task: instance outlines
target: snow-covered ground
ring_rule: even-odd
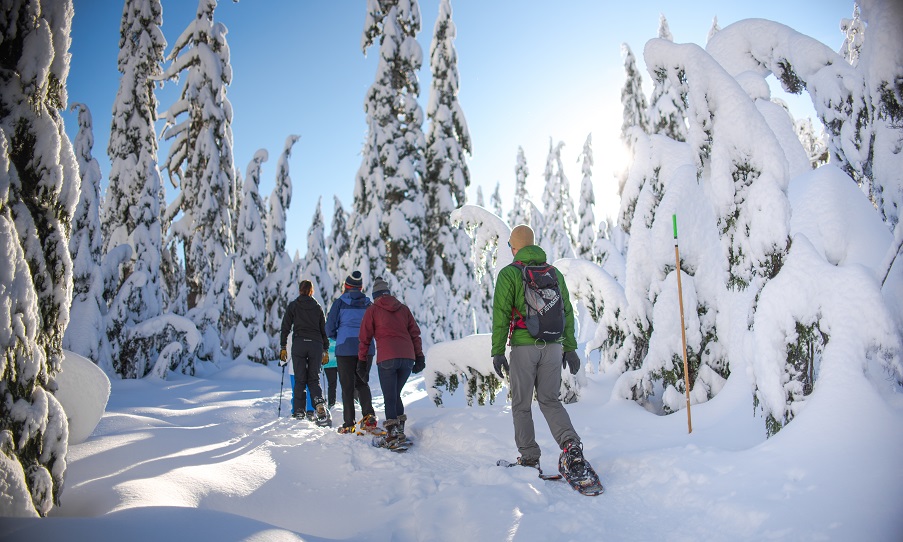
[[[693,433],[688,435],[686,412],[660,417],[631,402],[612,398],[615,375],[589,374],[579,403],[566,406],[585,444],[585,453],[602,477],[607,491],[600,497],[583,497],[561,482],[539,480],[531,469],[495,467],[497,458],[516,458],[510,410],[503,393],[492,406],[466,407],[462,390],[443,396],[444,407],[435,407],[418,375],[404,389],[409,433],[417,445],[405,455],[371,447],[369,437],[342,434],[289,418],[289,389],[284,390],[281,418],[277,418],[281,371],[277,368],[233,361],[192,378],[170,373],[169,379],[115,380],[104,417],[86,442],[70,445],[63,503],[44,519],[5,519],[0,525],[0,540],[38,540],[230,540],[469,540],[844,540],[899,541],[903,536],[903,472],[898,455],[903,448],[903,398],[881,375],[853,376],[844,391],[822,396],[817,389],[793,423],[767,441],[762,418],[755,416],[746,371],[737,368],[718,397],[692,408]],[[546,472],[556,470],[557,450],[538,409],[533,409]],[[374,371],[371,380],[380,419],[382,402]],[[342,419],[339,405],[332,416]]]

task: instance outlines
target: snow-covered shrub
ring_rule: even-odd
[[[490,353],[491,334],[478,334],[434,345],[426,353],[426,368],[423,373],[429,395],[437,406],[443,406],[443,388],[451,395],[462,385],[466,387],[465,394],[468,406],[472,406],[475,400],[478,405],[493,404],[502,387],[502,383],[493,369]],[[461,360],[467,361],[462,365]]]
[[[191,319],[172,314],[166,314],[140,323],[131,328],[123,345],[121,360],[128,360],[114,365],[117,372],[124,378],[143,378],[152,372],[163,379],[167,371],[177,371],[193,376],[202,340],[201,334]]]
[[[901,335],[885,305],[873,273],[859,265],[832,265],[826,261],[804,235],[796,234],[782,271],[762,289],[753,329],[755,352],[751,367],[756,404],[765,416],[767,433],[772,436],[802,411],[809,396],[818,392],[821,385],[841,385],[849,371],[869,372],[871,364],[877,365],[899,385],[903,385],[903,365],[901,361]]]

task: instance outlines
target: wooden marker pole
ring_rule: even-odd
[[[690,406],[690,388],[689,379],[688,360],[683,302],[682,296],[681,271],[678,243],[678,241],[676,213],[672,215],[673,226],[677,281],[679,298],[680,314],[680,322],[683,352],[684,374],[687,407],[688,429],[688,433],[692,433],[692,426]]]

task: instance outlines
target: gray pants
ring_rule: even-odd
[[[556,442],[561,448],[569,440],[579,440],[567,412],[559,399],[562,365],[562,344],[552,343],[541,347],[533,345],[512,347],[510,357],[510,372],[509,383],[511,388],[512,408],[516,444],[522,458],[540,458],[541,452],[535,438],[535,432],[532,414],[532,399],[535,392],[540,409]]]

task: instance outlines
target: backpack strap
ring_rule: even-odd
[[[512,310],[510,320],[508,338],[508,345],[510,346],[514,329],[526,329],[526,323],[523,315],[517,310],[516,305],[512,305]],[[524,280],[524,273],[527,266],[525,262],[518,260],[508,264],[519,269],[522,276],[522,280]]]

